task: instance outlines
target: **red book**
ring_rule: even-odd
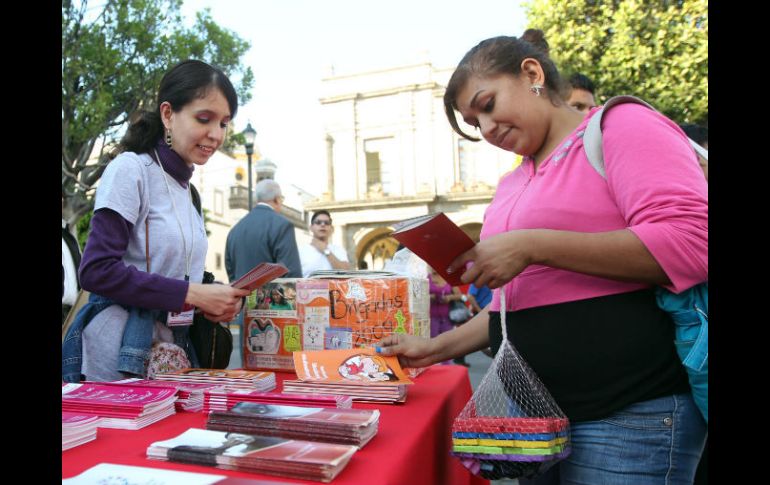
[[[443,213],[437,213],[405,220],[395,225],[391,235],[423,260],[446,280],[451,286],[459,286],[463,284],[460,279],[463,269],[451,274],[447,273],[446,269],[454,259],[475,246],[473,240],[458,226]]]
[[[264,263],[260,263],[240,278],[231,284],[232,288],[247,289],[251,291],[287,273],[288,269],[283,264]]]

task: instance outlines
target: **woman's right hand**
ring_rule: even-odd
[[[225,322],[233,320],[240,310],[240,303],[242,298],[249,295],[250,291],[246,289],[237,289],[228,285],[220,284],[203,284],[191,283],[188,288],[188,292],[184,303],[189,303],[202,310],[207,319],[218,322]]]
[[[416,368],[429,366],[439,361],[433,339],[398,333],[394,333],[385,337],[378,342],[375,348],[378,354],[385,356],[398,355],[399,363],[404,367]]]

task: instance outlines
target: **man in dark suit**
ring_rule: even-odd
[[[226,240],[225,257],[225,266],[230,282],[235,281],[261,262],[280,263],[290,269],[284,277],[302,277],[302,272],[293,223],[279,213],[284,199],[279,185],[273,179],[264,179],[256,184],[255,191],[257,205],[231,229]],[[240,324],[241,340],[245,334],[243,322],[243,311],[236,319]],[[242,344],[236,344],[240,354],[241,366],[245,366]]]
[[[301,265],[293,225],[287,218],[280,214],[283,198],[280,187],[274,180],[264,179],[256,184],[255,191],[257,205],[231,229],[227,237],[225,255],[225,266],[230,282],[235,281],[261,262],[281,263],[290,270],[284,277],[302,277]]]

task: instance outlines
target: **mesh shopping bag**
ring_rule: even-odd
[[[501,307],[502,343],[489,369],[471,398],[453,422],[452,431],[453,446],[452,453],[473,473],[492,480],[504,478],[531,478],[541,474],[557,462],[570,454],[569,421],[538,377],[509,342],[506,329],[504,290],[500,290]]]

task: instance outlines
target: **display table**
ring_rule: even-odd
[[[381,414],[377,435],[361,450],[356,453],[347,466],[331,483],[337,485],[458,485],[463,484],[482,485],[490,482],[472,475],[449,452],[451,448],[451,425],[454,418],[462,409],[472,393],[466,367],[454,365],[437,365],[428,369],[414,380],[404,404],[371,404],[354,402],[353,407],[359,409],[379,409]],[[151,443],[171,438],[192,427],[205,428],[206,416],[202,413],[179,412],[175,415],[137,431],[98,428],[97,440],[62,452],[62,478],[72,477],[99,463],[110,463],[222,474],[235,477],[256,478],[287,483],[321,483],[259,474],[237,472],[210,467],[152,460],[146,459],[146,450]],[[296,378],[293,374],[276,373],[278,384],[276,390],[282,390],[282,380]]]

